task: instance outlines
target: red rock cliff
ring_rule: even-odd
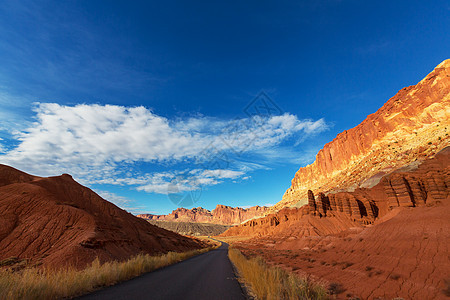
[[[375,113],[370,115],[360,124],[356,127],[338,134],[334,140],[327,144],[318,152],[315,162],[298,170],[293,179],[291,187],[286,191],[281,201],[275,205],[274,210],[276,210],[296,204],[299,206],[308,203],[307,190],[311,189],[317,192],[328,192],[332,190],[351,191],[358,187],[371,187],[379,178],[395,169],[418,159],[423,159],[432,155],[449,145],[450,113],[450,60],[445,60],[421,81],[414,86],[410,86],[402,89]]]
[[[225,236],[242,235],[246,236],[263,235],[281,235],[294,236],[298,238],[305,236],[334,234],[352,227],[372,224],[388,215],[394,208],[403,207],[433,207],[449,203],[450,197],[449,189],[450,185],[450,147],[447,147],[431,158],[424,161],[419,165],[414,163],[385,176],[373,188],[358,188],[352,192],[342,192],[326,194],[320,192],[315,194],[309,189],[307,193],[308,204],[300,208],[285,208],[277,212],[258,219],[252,220],[231,228],[221,235]]]
[[[138,217],[149,220],[161,220],[170,221],[189,222],[210,223],[228,225],[236,225],[256,217],[262,216],[270,209],[267,207],[254,206],[246,209],[238,207],[233,207],[222,205],[217,205],[213,211],[210,211],[201,207],[189,209],[183,208],[179,208],[166,215],[160,215],[144,214],[138,215]]]

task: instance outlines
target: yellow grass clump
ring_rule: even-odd
[[[278,267],[274,267],[267,265],[261,257],[251,258],[247,259],[240,251],[230,246],[228,254],[230,259],[237,269],[241,278],[249,289],[255,294],[257,298],[262,300],[283,299],[328,299],[327,291],[323,286],[316,284],[305,278],[300,278],[294,274],[289,273]]]
[[[0,270],[0,299],[57,299],[78,296],[94,291],[94,290],[136,277],[144,273],[152,271],[162,267],[176,263],[199,254],[204,253],[217,247],[215,247],[179,253],[173,252],[157,256],[152,256],[145,254],[138,255],[126,261],[122,262],[113,261],[101,264],[98,259],[94,260],[91,265],[82,270],[78,270],[71,268],[56,270],[37,268],[28,268],[18,271]]]

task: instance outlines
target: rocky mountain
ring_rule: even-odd
[[[171,221],[188,222],[211,223],[212,217],[213,217],[212,212],[208,210],[200,207],[190,209],[182,208],[178,208],[167,215],[142,214],[136,216],[148,220],[156,220]]]
[[[57,268],[70,265],[81,269],[98,257],[101,262],[112,260],[123,260],[140,253],[156,254],[171,251],[184,251],[204,247],[203,243],[157,227],[123,210],[103,199],[90,189],[79,184],[69,175],[65,174],[60,176],[44,178],[30,175],[5,165],[0,165],[0,261],[13,257],[19,260],[27,260],[31,263]]]
[[[269,207],[262,206],[264,207],[256,206],[248,208],[233,207],[222,205],[217,205],[215,209],[211,211],[200,207],[189,209],[183,208],[179,208],[166,215],[141,214],[136,216],[148,220],[159,220],[179,222],[190,222],[209,223],[225,225],[236,225],[251,219],[263,216],[269,211]]]
[[[416,161],[405,167],[400,168],[382,178],[376,185],[370,188],[357,188],[352,192],[323,193],[307,191],[308,204],[299,208],[286,208],[262,218],[253,220],[231,228],[222,235],[227,236],[249,236],[253,238],[232,244],[249,256],[261,256],[271,264],[284,268],[301,276],[308,276],[327,285],[331,293],[337,295],[337,299],[447,299],[449,267],[447,253],[449,252],[450,236],[448,229],[450,225],[450,147],[446,147],[438,153],[426,159]]]
[[[428,159],[412,163],[408,166],[401,168],[382,178],[378,184],[371,188],[358,188],[352,192],[339,192],[326,195],[321,192],[314,194],[311,190],[307,191],[308,204],[299,208],[286,208],[262,218],[252,220],[231,228],[222,235],[227,236],[243,235],[250,236],[293,236],[297,238],[304,236],[321,236],[338,233],[353,227],[376,224],[380,220],[384,220],[396,208],[433,207],[449,202],[450,172],[450,147],[446,147],[436,155]]]
[[[370,187],[378,183],[380,178],[398,168],[411,163],[418,159],[429,157],[449,145],[450,113],[450,60],[445,60],[416,85],[403,88],[382,107],[376,112],[370,115],[359,125],[351,129],[338,134],[334,140],[327,144],[318,152],[315,162],[298,170],[292,181],[291,187],[286,191],[281,201],[274,206],[274,211],[295,205],[300,206],[308,203],[307,191],[310,189],[319,192],[327,193],[331,191],[352,191],[359,187]]]
[[[340,134],[319,152],[314,163],[299,170],[282,199],[267,216],[249,221],[225,231],[222,236],[241,236],[240,241],[232,244],[249,256],[261,256],[271,264],[284,268],[301,276],[307,276],[328,285],[330,292],[338,299],[391,299],[400,297],[406,299],[444,299],[448,296],[449,284],[448,277],[449,269],[447,253],[450,243],[450,235],[447,229],[450,225],[450,142],[449,138],[450,118],[450,59],[440,64],[417,85],[402,89],[381,108],[356,127]]]

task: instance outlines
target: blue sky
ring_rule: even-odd
[[[280,200],[298,168],[312,162],[318,150],[342,131],[356,126],[369,114],[374,112],[400,89],[418,82],[450,54],[450,3],[446,1],[350,1],[122,1],[5,1],[0,2],[0,162],[40,176],[48,176],[68,173],[109,200],[134,213],[168,213],[179,206],[214,208],[216,204],[243,206],[273,204]]]

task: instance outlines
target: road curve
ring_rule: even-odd
[[[185,300],[192,299],[246,299],[245,295],[234,273],[231,263],[228,258],[228,244],[222,242],[222,246],[217,249],[191,258],[176,264],[151,272],[130,280],[78,298],[83,300],[104,299],[131,299],[135,300],[142,299],[181,299]]]

